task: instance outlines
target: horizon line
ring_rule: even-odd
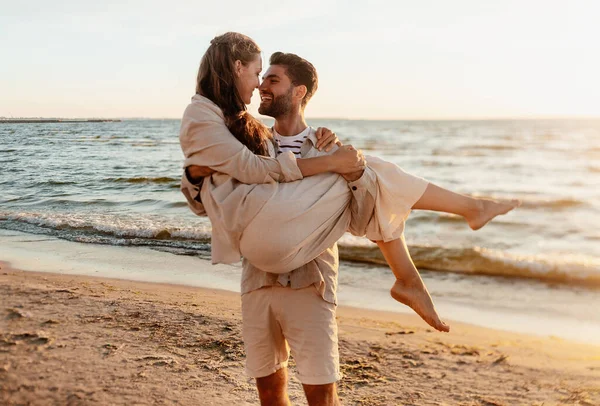
[[[305,117],[306,120],[334,120],[357,121],[522,121],[545,120],[600,120],[600,116],[517,116],[515,117],[460,117],[444,118],[440,117],[422,118],[362,118],[340,117]],[[0,121],[9,120],[30,120],[51,119],[74,120],[92,120],[96,119],[107,120],[113,119],[124,120],[181,120],[181,117],[146,117],[140,116],[136,117],[118,116],[92,116],[86,117],[44,116],[14,117],[0,116]],[[274,120],[274,118],[268,116],[256,115],[256,118],[261,119]]]

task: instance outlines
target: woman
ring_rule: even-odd
[[[241,254],[254,265],[267,272],[288,272],[312,260],[341,237],[349,225],[350,192],[338,175],[311,176],[328,172],[343,174],[360,170],[364,163],[361,154],[350,146],[342,147],[331,156],[296,160],[292,154],[283,154],[274,160],[270,131],[246,111],[261,69],[260,49],[250,38],[236,33],[227,33],[214,39],[202,60],[198,76],[197,94],[184,114],[180,138],[191,176],[197,164],[219,172],[204,180],[200,197],[213,225],[213,262],[238,262]],[[449,329],[438,317],[428,292],[411,260],[402,237],[404,221],[412,208],[449,212],[463,216],[474,230],[480,228],[497,215],[505,213],[516,206],[517,202],[504,203],[467,197],[450,192],[404,172],[395,165],[370,156],[367,165],[376,174],[379,186],[375,214],[366,231],[367,237],[376,241],[397,279],[391,291],[393,297],[412,308],[432,326],[442,332]],[[313,221],[314,231],[283,234],[272,218],[273,210],[291,195],[301,196],[285,214],[306,229],[306,221]],[[198,196],[193,197],[182,181],[184,193],[193,207]],[[257,247],[256,240],[263,242]],[[264,229],[274,223],[275,227]],[[291,182],[303,178],[302,182]]]

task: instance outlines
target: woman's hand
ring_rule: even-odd
[[[332,165],[331,171],[340,174],[349,174],[364,170],[366,166],[366,161],[361,151],[356,149],[351,145],[345,145],[347,146],[342,146],[335,152],[331,155]]]
[[[333,132],[327,128],[323,127],[318,127],[316,131],[316,135],[317,141],[316,147],[320,152],[325,148],[325,152],[329,152],[333,147],[335,145],[341,146],[343,145],[339,140],[334,132]]]

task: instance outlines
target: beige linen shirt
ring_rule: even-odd
[[[244,294],[263,287],[276,285],[289,286],[293,289],[299,289],[314,285],[325,301],[337,304],[337,277],[339,266],[338,245],[335,243],[324,251],[316,258],[298,268],[286,273],[280,274],[271,273],[263,271],[251,264],[247,259],[243,259],[243,266],[241,286],[241,293]],[[348,193],[352,193],[350,205],[351,218],[348,229],[353,235],[364,235],[374,212],[377,179],[370,169],[366,168],[361,178],[356,181],[348,183]],[[309,135],[302,147],[301,152],[302,158],[307,158],[325,155],[329,153],[319,151],[315,146],[317,141],[314,129],[311,128]],[[285,214],[286,208],[281,206],[281,211]]]

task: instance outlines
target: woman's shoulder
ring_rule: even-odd
[[[224,116],[222,110],[213,102],[209,99],[201,95],[197,94],[192,97],[191,102],[185,110],[183,118],[195,121],[215,121],[224,122]]]

